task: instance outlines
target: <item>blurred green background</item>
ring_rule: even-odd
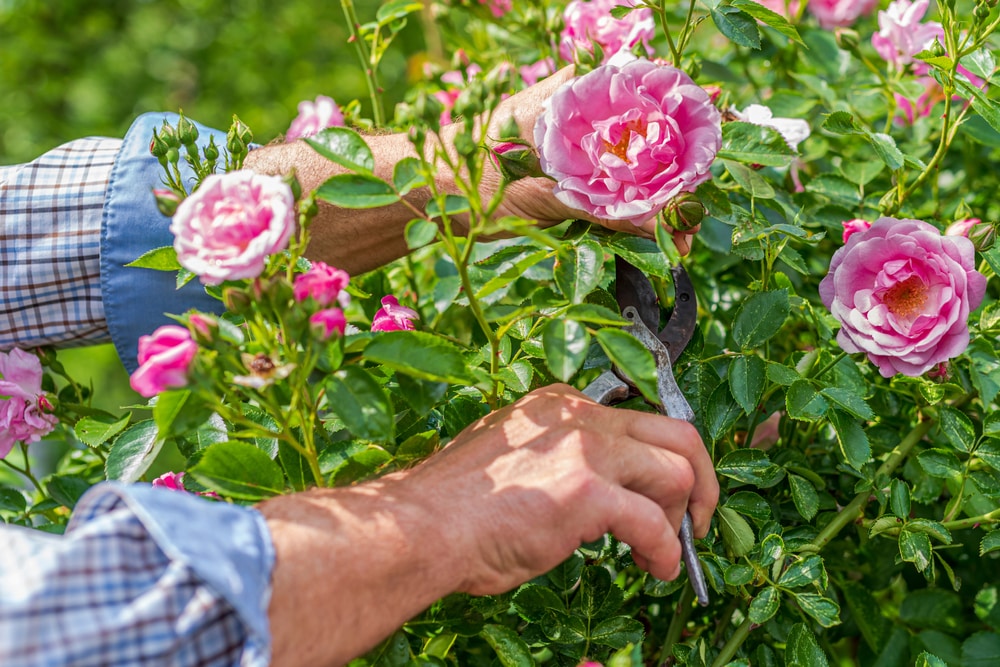
[[[25,162],[62,143],[82,136],[122,136],[136,116],[147,111],[180,111],[210,126],[227,128],[234,112],[252,128],[258,141],[266,142],[285,131],[297,112],[298,103],[324,93],[342,104],[359,98],[365,116],[369,111],[365,82],[354,49],[346,41],[349,36],[339,2],[239,0],[0,0],[0,165]],[[143,402],[128,390],[126,375],[111,345],[60,351],[60,358],[80,382],[94,384],[96,405],[115,413],[124,405]],[[424,49],[420,21],[412,20],[384,57],[380,71],[388,110],[403,96],[411,68],[409,56]],[[375,0],[356,0],[360,21],[371,21],[380,3]]]

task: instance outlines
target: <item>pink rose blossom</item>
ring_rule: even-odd
[[[383,332],[405,330],[414,330],[415,328],[411,320],[418,319],[418,313],[410,308],[401,306],[395,296],[387,295],[381,299],[382,306],[373,316],[371,332]]]
[[[138,343],[138,358],[139,368],[130,376],[130,384],[137,393],[148,398],[156,395],[168,389],[182,387],[187,384],[187,376],[198,349],[188,330],[176,325],[166,325],[160,327],[150,335],[141,336]]]
[[[326,306],[335,301],[345,308],[350,302],[350,296],[345,290],[350,278],[347,272],[328,265],[320,261],[315,261],[307,272],[296,277],[293,286],[293,294],[296,301],[301,302],[310,297],[314,299],[320,306]]]
[[[0,458],[5,458],[16,442],[31,443],[36,442],[54,429],[58,421],[55,416],[46,411],[52,409],[41,388],[43,373],[41,362],[36,355],[16,348],[7,353],[0,352]]]
[[[856,233],[868,230],[871,226],[871,222],[861,219],[854,219],[842,222],[843,230],[842,241],[846,244],[849,238]]]
[[[568,62],[574,62],[577,49],[593,53],[593,42],[602,48],[605,63],[621,50],[630,50],[641,42],[648,56],[654,52],[648,43],[655,37],[656,26],[652,10],[645,8],[632,11],[620,19],[615,19],[610,12],[616,5],[633,5],[632,0],[574,0],[567,5],[563,15],[565,26],[560,38],[560,55]]]
[[[847,27],[853,25],[860,16],[870,14],[878,3],[878,0],[809,0],[807,8],[817,19],[821,27],[827,30],[831,30],[836,27]]]
[[[341,126],[345,124],[344,117],[339,107],[332,98],[320,95],[316,98],[315,102],[305,101],[300,102],[298,106],[298,115],[292,122],[285,136],[285,142],[291,142],[310,137],[315,135],[324,129],[335,126]]]
[[[970,218],[962,220],[957,220],[947,227],[944,233],[947,236],[959,236],[968,238],[970,230],[983,222],[978,218]]]
[[[679,69],[637,58],[619,65],[627,56],[601,66],[562,85],[549,100],[533,131],[543,172],[557,180],[554,193],[566,205],[599,218],[628,220],[638,225],[654,216],[681,192],[689,192],[711,177],[709,169],[721,144],[721,118],[705,90]]]
[[[281,251],[286,247],[295,225],[294,197],[288,184],[278,177],[257,174],[246,170],[208,176],[200,188],[180,204],[170,226],[179,263],[185,268],[198,275],[205,285],[219,285],[222,281],[257,277],[263,270],[267,255]]]
[[[176,491],[186,491],[183,485],[183,481],[184,473],[166,472],[151,482],[153,487],[164,488]]]
[[[935,227],[920,220],[880,218],[867,231],[856,233],[833,255],[828,275],[820,282],[819,291],[822,301],[842,326],[837,336],[841,348],[849,353],[864,352],[885,378],[900,373],[909,376],[918,376],[964,351],[969,342],[968,319],[970,311],[978,306],[985,293],[986,279],[975,268],[975,255],[972,243],[963,237],[941,235]]]
[[[787,145],[793,150],[797,150],[798,144],[810,136],[810,128],[807,122],[801,119],[779,118],[773,117],[773,112],[768,107],[757,104],[751,104],[742,111],[731,108],[731,112],[738,120],[756,125],[770,128],[775,130],[784,138]]]
[[[479,0],[479,4],[487,6],[495,18],[499,18],[508,12],[512,10],[512,0]]]
[[[913,61],[913,56],[930,47],[937,38],[943,42],[943,28],[940,23],[934,22],[920,23],[928,7],[929,0],[894,0],[887,9],[878,13],[879,31],[872,36],[872,44],[879,55],[897,70],[901,70]]]
[[[519,73],[526,86],[531,86],[555,72],[556,68],[554,60],[550,57],[538,61],[530,65],[526,65],[519,68]]]
[[[310,324],[320,330],[323,341],[329,337],[335,332],[343,336],[346,328],[346,319],[341,309],[337,308],[331,308],[318,311],[310,317]]]

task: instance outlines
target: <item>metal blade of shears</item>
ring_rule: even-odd
[[[648,277],[639,269],[620,256],[616,256],[616,298],[623,314],[628,307],[634,307],[645,326],[661,340],[669,352],[671,364],[675,363],[692,337],[697,323],[697,300],[690,277],[682,265],[672,266],[671,273],[674,289],[674,305],[668,320],[661,331],[660,326],[660,304],[656,293]]]

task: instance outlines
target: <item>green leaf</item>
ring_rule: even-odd
[[[561,598],[550,588],[537,584],[528,583],[519,588],[512,600],[513,605],[519,615],[525,620],[531,622],[540,622],[549,610],[555,610],[559,612],[566,612],[566,606]]]
[[[777,585],[789,588],[810,585],[826,581],[827,576],[822,557],[814,554],[805,557],[791,565],[780,577]]]
[[[907,522],[905,529],[910,532],[923,533],[934,537],[944,544],[951,544],[953,540],[951,533],[942,523],[928,519],[922,518],[916,518]]]
[[[396,374],[396,379],[403,397],[417,415],[423,418],[445,395],[449,385],[444,382],[429,381],[418,379],[404,373]]]
[[[124,429],[128,424],[131,418],[131,412],[120,419],[110,415],[104,415],[81,418],[74,427],[74,433],[79,440],[91,447],[98,447],[112,438]]]
[[[790,310],[788,291],[784,289],[755,293],[745,300],[737,312],[733,325],[733,338],[743,351],[750,350],[758,347],[775,335],[781,328],[789,314]]]
[[[983,537],[980,546],[980,555],[982,556],[995,551],[1000,550],[1000,530],[992,530]]]
[[[578,370],[586,358],[590,343],[590,335],[584,326],[575,320],[563,319],[553,319],[548,322],[542,332],[542,341],[546,364],[554,376],[564,382],[568,381]]]
[[[803,46],[806,46],[799,35],[796,29],[786,18],[775,12],[752,0],[733,0],[732,5],[751,16],[755,19],[767,25],[791,40],[796,42]]]
[[[355,131],[346,127],[337,126],[325,129],[305,141],[324,157],[352,171],[370,175],[374,169],[374,157],[365,140]]]
[[[914,667],[948,667],[947,663],[940,658],[924,650],[917,658]]]
[[[724,579],[727,585],[736,586],[740,586],[745,585],[753,581],[755,574],[753,567],[745,564],[735,564],[725,569]]]
[[[190,474],[203,485],[226,496],[254,501],[280,494],[285,490],[284,476],[280,467],[259,448],[243,442],[232,441],[215,444],[206,449],[196,465],[190,470]]]
[[[407,245],[411,250],[417,249],[433,242],[437,238],[438,229],[437,225],[427,220],[419,218],[415,218],[407,224],[404,234]]]
[[[571,306],[564,311],[563,316],[568,319],[600,325],[628,325],[630,322],[619,314],[607,307],[592,303],[584,303]]]
[[[471,208],[468,198],[458,195],[449,194],[445,195],[443,211],[438,200],[434,199],[428,202],[425,211],[428,216],[433,218],[442,217],[443,215],[452,216],[469,212]]]
[[[899,548],[901,556],[904,561],[913,563],[918,571],[923,572],[931,563],[932,546],[928,534],[917,532],[910,532],[905,526],[901,531],[899,537]]]
[[[995,470],[1000,470],[1000,440],[992,439],[993,438],[983,441],[974,454]]]
[[[0,511],[8,511],[20,513],[25,511],[27,507],[27,501],[22,492],[16,489],[0,486]]]
[[[729,387],[734,399],[738,402],[745,413],[749,415],[755,411],[762,395],[765,383],[766,363],[762,358],[752,354],[736,357],[730,364],[728,370]]]
[[[174,271],[183,270],[178,260],[176,252],[173,246],[165,246],[150,250],[144,253],[138,258],[129,263],[125,264],[126,267],[143,268],[162,271]]]
[[[976,441],[975,428],[970,418],[956,409],[948,406],[942,406],[939,411],[939,427],[948,440],[957,450],[968,453],[974,449]]]
[[[466,367],[464,355],[458,346],[437,336],[428,333],[416,331],[394,331],[377,334],[364,350],[364,358],[421,379],[458,384],[468,384],[472,382],[472,377]]]
[[[600,621],[590,632],[590,640],[597,644],[608,646],[615,649],[621,649],[631,644],[637,644],[642,641],[644,633],[644,626],[640,621],[626,616],[616,616]]]
[[[756,539],[752,528],[743,516],[728,507],[723,506],[717,509],[723,542],[728,552],[735,558],[745,556],[754,546]]]
[[[480,636],[491,646],[503,667],[533,667],[535,663],[528,646],[517,634],[514,630],[504,626],[492,624],[486,624],[480,632]]]
[[[869,420],[874,418],[874,413],[867,403],[864,398],[858,395],[853,391],[839,387],[828,387],[821,389],[820,393],[834,404],[858,418],[864,420]]]
[[[899,518],[904,519],[908,519],[911,509],[911,501],[909,485],[903,480],[896,478],[890,482],[890,507],[894,515]]]
[[[865,585],[852,581],[846,581],[841,583],[839,587],[851,616],[860,630],[863,637],[869,648],[873,651],[879,651],[882,647],[889,629],[889,623],[882,613],[880,605],[871,592]]]
[[[534,370],[530,362],[524,359],[520,359],[509,364],[500,369],[498,376],[504,383],[508,387],[518,393],[526,393],[529,391],[531,382],[534,374]]]
[[[405,196],[413,189],[426,185],[427,179],[423,172],[423,168],[419,160],[414,157],[407,157],[398,161],[395,165],[393,171],[393,185],[395,189],[400,196]]]
[[[793,593],[794,598],[805,613],[811,617],[823,627],[827,628],[840,624],[840,607],[835,601],[817,594],[807,593]]]
[[[750,197],[758,199],[773,199],[776,195],[775,190],[759,172],[739,162],[728,160],[722,160],[723,164],[734,180]]]
[[[986,48],[982,48],[961,58],[960,64],[978,77],[983,79],[988,80],[992,77],[996,70],[996,61],[990,49]]]
[[[389,205],[398,202],[400,198],[388,183],[370,174],[360,173],[358,174],[340,174],[333,176],[323,183],[316,191],[316,197],[320,200],[342,208],[353,209],[375,208]]]
[[[724,504],[724,506],[728,507],[757,521],[767,521],[771,516],[771,508],[767,501],[757,493],[749,491],[737,491],[728,498]]]
[[[389,0],[376,11],[376,19],[380,25],[385,25],[394,21],[404,18],[409,14],[415,12],[419,12],[423,7],[422,3],[412,0]]]
[[[800,515],[807,521],[811,521],[815,516],[819,508],[819,496],[813,484],[802,477],[790,473],[788,476],[793,502]]]
[[[138,481],[155,459],[165,441],[159,435],[155,422],[151,419],[136,423],[121,433],[112,445],[105,466],[106,479],[130,483]]]
[[[574,304],[581,304],[585,297],[599,285],[604,273],[604,250],[597,242],[589,239],[574,245],[562,245],[557,253],[553,276],[561,292]]]
[[[821,418],[828,410],[828,404],[824,397],[818,392],[810,380],[800,379],[792,383],[786,393],[786,407],[789,416],[794,419],[804,421],[815,421]]]
[[[926,450],[917,454],[917,459],[921,466],[928,475],[938,478],[946,478],[961,475],[964,467],[952,451],[936,448]]]
[[[623,599],[622,591],[612,580],[608,570],[599,566],[586,566],[583,571],[579,590],[573,601],[573,612],[587,619],[595,619],[617,611]]]
[[[655,241],[637,236],[633,234],[617,233],[607,242],[607,248],[616,255],[621,257],[640,270],[645,274],[665,278],[670,278],[671,266],[666,257],[659,248]]]
[[[327,401],[327,408],[339,417],[347,428],[355,437],[380,442],[391,442],[394,437],[394,428],[395,414],[390,398],[383,387],[364,369],[356,365],[349,365],[331,375],[326,381]]]
[[[47,492],[49,496],[62,505],[70,509],[73,509],[80,497],[93,486],[87,481],[79,477],[68,475],[54,475],[46,481],[45,486]]]
[[[785,650],[785,667],[830,667],[825,653],[819,646],[815,636],[806,624],[801,623],[793,625],[788,634]]]
[[[738,449],[726,454],[718,463],[715,469],[718,473],[731,478],[763,488],[768,488],[778,483],[784,477],[784,470],[770,461],[766,452],[756,449]]]
[[[759,50],[761,45],[761,37],[759,28],[753,17],[738,8],[719,4],[710,9],[711,18],[721,33],[737,45]]]
[[[972,85],[963,77],[955,77],[954,82],[960,93],[964,97],[970,99],[972,107],[994,130],[1000,131],[1000,108],[995,101],[986,96],[978,87]]]
[[[597,331],[596,336],[598,342],[608,357],[632,382],[640,391],[646,399],[655,404],[659,402],[657,385],[656,366],[652,353],[633,336],[619,329],[611,328],[602,328]]]
[[[829,419],[834,428],[841,451],[845,461],[856,470],[861,470],[862,466],[871,459],[871,447],[867,435],[857,422],[847,414],[835,409],[829,413]]]
[[[164,439],[185,434],[198,428],[204,424],[212,413],[211,408],[201,401],[188,390],[169,390],[158,395],[153,411],[153,417],[160,435]]]
[[[794,368],[770,361],[767,361],[767,378],[776,384],[783,386],[789,386],[802,377]]]
[[[775,166],[784,166],[789,164],[797,152],[790,148],[781,134],[772,128],[745,122],[735,121],[722,124],[723,142],[721,148],[717,154],[717,158],[732,160],[752,165]]]
[[[756,625],[760,625],[772,618],[779,608],[781,597],[780,591],[775,586],[768,586],[762,590],[750,603],[748,615],[750,622]]]

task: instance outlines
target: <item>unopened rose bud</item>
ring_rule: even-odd
[[[971,230],[982,222],[979,218],[967,218],[954,221],[952,224],[947,227],[944,233],[947,236],[959,236],[968,237]]]
[[[162,188],[154,188],[153,193],[157,207],[160,213],[167,217],[172,217],[181,201],[181,197],[173,190]]]
[[[414,102],[414,112],[417,118],[421,120],[435,132],[439,129],[444,106],[441,101],[434,96],[422,91],[417,96]]]
[[[214,141],[214,135],[210,136],[209,141],[203,152],[205,159],[210,162],[214,162],[219,158],[220,154],[219,150]]]
[[[980,4],[975,7],[973,12],[974,16],[978,21],[983,22],[988,19],[991,12],[991,5],[983,3],[985,4]]]
[[[971,229],[968,234],[968,238],[972,241],[976,249],[980,252],[985,252],[989,250],[994,246],[997,234],[997,227],[999,223],[995,221],[994,222],[984,223],[976,226]]]
[[[215,317],[201,313],[194,312],[189,315],[187,319],[194,340],[200,344],[209,345],[215,340],[219,325]]]
[[[499,170],[505,182],[511,182],[527,177],[544,177],[537,154],[528,146],[522,143],[514,142],[503,142],[489,149],[490,156],[494,164]]]
[[[161,162],[165,162],[165,157],[169,146],[160,135],[154,127],[152,138],[149,149],[151,154],[161,160]]]
[[[193,146],[197,140],[199,135],[197,128],[191,121],[180,114],[177,125],[177,136],[181,144],[187,147]]]
[[[704,206],[694,193],[684,193],[673,200],[667,209],[667,220],[671,227],[678,231],[689,231],[701,224],[705,214]]]
[[[241,121],[238,117],[234,115],[232,128],[235,130],[240,139],[246,146],[253,142],[253,134],[249,127]]]
[[[228,311],[237,314],[242,314],[249,310],[252,305],[252,300],[245,292],[237,288],[228,287],[224,289],[222,295],[222,300]]]
[[[945,48],[937,38],[930,45],[928,49],[935,57],[939,57],[947,55]]]
[[[168,147],[179,148],[181,144],[174,128],[164,121],[159,136]]]
[[[859,34],[854,30],[846,28],[835,28],[835,39],[838,46],[842,49],[850,52],[854,52],[858,49],[860,42]]]

